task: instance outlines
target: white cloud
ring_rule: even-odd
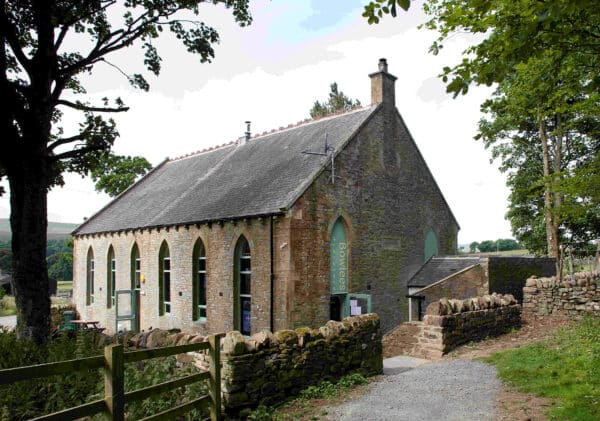
[[[234,140],[244,133],[244,120],[251,120],[254,134],[308,118],[308,111],[316,99],[325,99],[334,80],[348,96],[360,99],[364,105],[370,104],[370,81],[367,74],[375,71],[379,57],[387,57],[390,72],[399,77],[396,86],[397,105],[462,228],[458,238],[461,243],[511,236],[505,217],[507,192],[503,176],[489,162],[489,152],[473,140],[479,115],[479,105],[490,91],[486,89],[472,89],[468,95],[454,100],[444,93],[444,86],[435,79],[443,66],[457,62],[466,42],[464,38],[454,38],[438,56],[428,55],[427,50],[435,34],[414,27],[423,20],[423,15],[415,11],[405,19],[387,19],[377,26],[368,26],[358,12],[352,24],[342,27],[332,26],[331,31],[320,31],[320,36],[287,47],[285,43],[273,43],[269,38],[270,24],[283,16],[280,2],[258,2],[252,27],[239,29],[226,12],[210,9],[206,16],[207,23],[217,22],[221,40],[214,63],[202,65],[168,40],[163,72],[148,94],[134,91],[112,75],[103,72],[90,81],[94,98],[121,96],[132,110],[115,116],[121,137],[115,144],[116,153],[146,156],[155,166],[167,156],[173,157]],[[54,188],[49,195],[49,214],[64,221],[78,222],[100,209],[109,198],[94,192],[92,183],[77,176],[68,176],[66,188]],[[0,217],[7,216],[8,198],[0,199]]]

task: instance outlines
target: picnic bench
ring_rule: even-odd
[[[72,320],[69,322],[77,326],[78,330],[87,330],[99,332],[103,332],[106,328],[102,327],[99,326],[99,321],[76,320],[75,320]]]

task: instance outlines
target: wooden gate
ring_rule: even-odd
[[[108,420],[124,420],[124,409],[126,403],[137,401],[202,380],[208,380],[209,394],[146,418],[143,420],[173,419],[195,408],[209,408],[211,420],[221,420],[220,341],[224,334],[209,336],[208,342],[125,352],[120,344],[107,345],[104,349],[104,356],[98,356],[31,366],[0,370],[0,384],[10,384],[19,381],[104,367],[105,398],[36,418],[34,420],[71,420],[104,412]],[[125,364],[160,357],[165,357],[182,353],[205,350],[210,352],[210,370],[134,391],[124,392],[124,380]]]

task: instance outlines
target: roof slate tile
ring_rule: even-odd
[[[234,142],[167,161],[161,164],[74,231],[76,235],[202,222],[279,213],[291,206],[298,196],[299,188],[315,176],[328,162],[327,157],[303,154],[305,150],[322,152],[326,134],[328,144],[334,148],[336,153],[376,109],[369,107],[344,114],[305,123],[288,128],[282,128],[274,133],[255,137],[246,143],[238,145]]]

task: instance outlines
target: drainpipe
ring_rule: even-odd
[[[274,238],[273,227],[274,225],[273,216],[270,216],[270,328],[271,332],[274,332],[274,308],[273,310],[274,302],[274,281],[275,277],[274,272]]]

